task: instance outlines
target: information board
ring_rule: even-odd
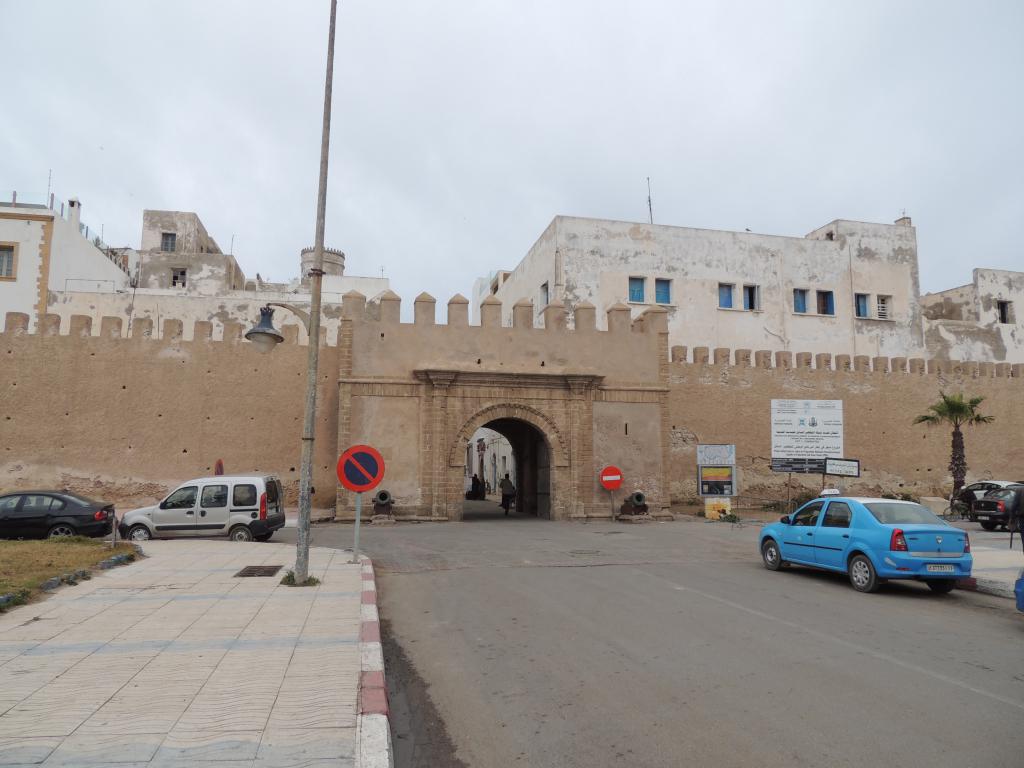
[[[700,496],[706,497],[725,496],[730,497],[736,495],[735,472],[735,467],[723,465],[713,466],[702,466],[698,466],[699,488]]]
[[[834,476],[853,477],[860,477],[860,467],[859,460],[853,459],[827,458],[825,461],[825,474]]]
[[[772,458],[824,459],[843,455],[843,402],[839,400],[792,400],[772,399],[771,404]]]

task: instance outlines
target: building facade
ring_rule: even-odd
[[[967,285],[932,294],[927,294],[921,298],[927,347],[933,356],[940,359],[973,360],[992,362],[1024,362],[1024,272],[986,269],[974,269],[972,282]]]

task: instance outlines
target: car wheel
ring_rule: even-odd
[[[987,531],[993,531],[996,527],[996,523],[992,521],[981,521],[980,524],[983,529]]]
[[[876,572],[870,560],[865,555],[859,554],[853,557],[849,562],[849,580],[854,589],[861,592],[868,593],[876,591],[879,584],[879,580]]]
[[[784,565],[778,545],[774,539],[768,538],[763,543],[761,549],[764,564],[767,569],[773,571],[777,571]]]
[[[129,528],[126,538],[132,541],[144,541],[152,539],[152,534],[146,526],[142,524],[136,524]]]
[[[933,591],[940,594],[946,594],[952,591],[956,585],[954,579],[944,579],[940,580],[930,580],[926,582],[929,588]]]
[[[254,537],[250,529],[244,525],[237,525],[229,531],[229,539],[233,541],[246,542],[252,541]]]
[[[50,529],[47,535],[48,538],[55,538],[72,536],[76,535],[76,531],[73,526],[66,524],[57,524]]]
[[[266,542],[270,540],[273,535],[273,532],[270,532],[256,536],[255,537],[256,541],[261,542]]]

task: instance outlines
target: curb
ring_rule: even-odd
[[[999,580],[972,577],[964,579],[957,580],[957,589],[961,589],[1011,599],[1015,599],[1014,588],[1012,584],[1007,584]]]
[[[359,644],[360,660],[360,675],[358,695],[357,726],[357,747],[356,768],[392,768],[394,757],[392,747],[388,704],[374,569],[370,559],[362,555],[360,559],[362,584],[361,595]]]

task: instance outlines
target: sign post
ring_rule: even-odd
[[[373,447],[366,445],[355,445],[346,450],[339,458],[337,466],[337,475],[343,487],[356,494],[354,539],[352,563],[359,563],[359,538],[363,492],[371,490],[379,485],[384,475],[385,463],[380,453]]]
[[[604,468],[599,474],[599,480],[602,486],[608,491],[609,495],[612,519],[614,520],[615,514],[613,491],[621,487],[623,480],[622,472],[617,466],[609,465]]]

